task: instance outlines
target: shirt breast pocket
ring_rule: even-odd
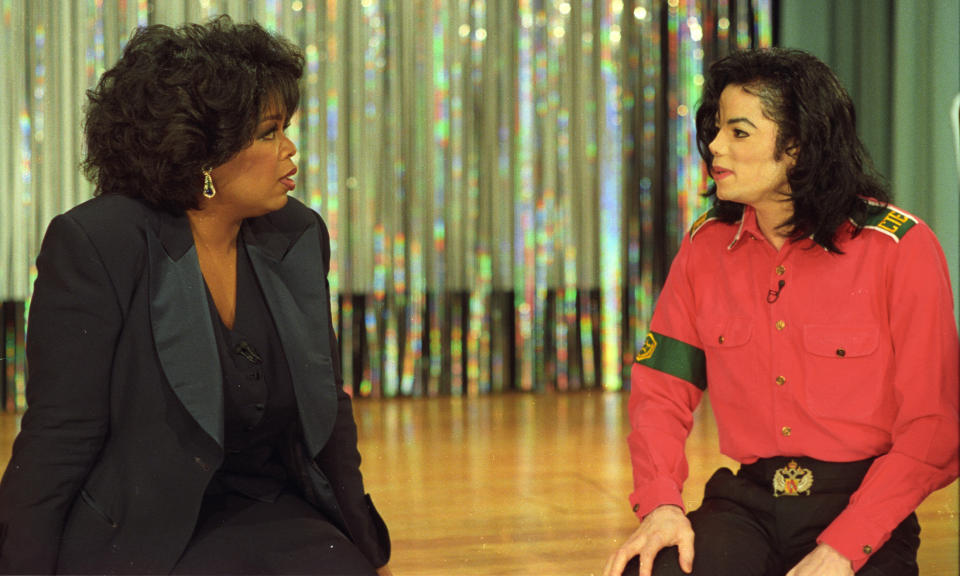
[[[741,317],[705,319],[698,322],[698,331],[704,347],[718,352],[727,349],[735,349],[746,345],[751,340],[753,323],[749,318]]]
[[[715,317],[701,319],[698,323],[698,332],[706,354],[708,373],[708,386],[711,402],[715,409],[749,409],[752,400],[750,383],[755,379],[755,349],[751,344],[753,328],[752,319],[744,317]],[[710,382],[710,375],[715,375],[720,378]]]
[[[813,414],[845,420],[855,419],[870,414],[879,402],[882,372],[877,352],[880,339],[880,331],[875,325],[808,325],[804,327],[803,338],[806,360],[805,387],[807,405]]]

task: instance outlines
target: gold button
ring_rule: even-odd
[[[865,545],[863,548],[863,552],[868,555],[872,553],[872,547],[869,545]]]
[[[636,513],[639,511],[639,504],[635,504],[632,508],[633,512]]]
[[[722,335],[718,337],[718,342],[719,344],[723,344],[725,341],[724,335],[723,337]]]
[[[786,383],[786,379],[782,376],[778,376],[775,381],[778,386],[782,386]]]
[[[776,267],[776,275],[781,276],[785,274],[785,267],[781,265]]]
[[[782,331],[786,326],[786,322],[782,320],[778,320],[775,325],[775,326],[778,331]]]
[[[836,355],[839,357],[845,357],[846,351],[845,353],[845,349],[841,347],[836,350]]]
[[[783,436],[787,437],[791,435],[792,431],[791,427],[787,426],[783,426],[785,427],[782,427],[781,432]]]

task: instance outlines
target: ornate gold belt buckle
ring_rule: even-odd
[[[796,461],[792,460],[784,467],[776,470],[772,483],[775,497],[786,496],[797,496],[801,494],[809,495],[814,482],[814,476],[811,470],[800,467]]]

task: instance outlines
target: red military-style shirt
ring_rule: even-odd
[[[923,222],[891,205],[854,236],[852,222],[839,229],[837,245],[843,254],[831,253],[810,239],[786,243],[779,252],[761,235],[753,208],[746,207],[740,223],[723,223],[704,214],[683,241],[656,306],[650,334],[633,367],[629,409],[632,428],[628,438],[634,473],[634,491],[629,498],[639,518],[661,504],[682,506],[681,489],[689,471],[683,449],[703,390],[708,389],[718,428],[721,452],[743,464],[773,456],[805,456],[835,463],[877,457],[847,507],[818,537],[851,560],[856,571],[886,542],[894,528],[932,492],[951,483],[958,476],[958,394],[960,357],[949,276],[943,253],[932,231]]]

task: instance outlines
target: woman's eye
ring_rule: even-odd
[[[746,132],[742,130],[738,129],[734,129],[734,136],[737,138],[744,138],[748,136],[750,135]]]
[[[277,130],[276,128],[271,128],[271,129],[262,135],[260,137],[261,140],[271,140],[275,137]]]

